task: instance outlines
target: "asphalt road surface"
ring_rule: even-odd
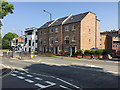
[[[2,86],[3,90],[6,88],[24,88],[43,89],[55,88],[66,89],[79,89],[83,90],[87,88],[91,88],[97,90],[95,89],[101,88],[101,89],[105,88],[109,90],[114,88],[117,90],[119,82],[118,77],[119,77],[118,73],[119,69],[118,71],[119,62],[113,61],[107,61],[87,60],[69,59],[60,58],[46,57],[39,57],[39,60],[20,60],[4,58],[1,58],[3,66],[8,68],[11,69],[11,72],[7,73],[2,79]]]

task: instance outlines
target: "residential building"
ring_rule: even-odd
[[[13,40],[10,41],[10,45],[14,50],[19,51],[17,50],[22,50],[24,44],[22,43],[24,42],[23,37],[19,36],[21,37],[16,37],[16,35],[14,39],[13,37]]]
[[[50,52],[54,54],[60,54],[58,53],[63,52],[67,53],[70,52],[70,55],[72,55],[79,49],[90,50],[92,48],[99,48],[100,46],[100,20],[98,20],[96,14],[95,14],[91,12],[85,12],[87,13],[83,13],[76,15],[71,15],[66,17],[60,18],[57,19],[46,23],[38,29],[38,51],[39,53],[43,53]]]
[[[27,29],[23,32],[25,33],[24,38],[24,51],[31,52],[31,51],[36,52],[37,52],[37,44],[38,40],[37,42],[38,35],[37,37],[38,31],[37,33],[37,28],[33,27],[31,28],[25,28]]]
[[[101,42],[102,40],[101,44],[101,48],[104,49],[108,49],[109,46],[109,49],[117,51],[120,50],[120,28],[118,31],[114,30],[102,32],[100,33],[101,37]],[[108,43],[107,44],[107,42],[108,42]],[[105,48],[106,47],[108,48]]]

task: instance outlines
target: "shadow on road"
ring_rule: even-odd
[[[118,76],[115,75],[111,73],[105,72],[103,72],[103,68],[94,67],[80,66],[75,65],[61,66],[52,65],[42,64],[33,64],[29,66],[24,68],[25,70],[26,68],[29,72],[33,72],[42,74],[47,75],[51,75],[55,77],[61,78],[65,80],[74,84],[83,88],[118,88]]]

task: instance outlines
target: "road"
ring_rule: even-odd
[[[39,89],[48,88],[75,89],[79,89],[83,90],[86,88],[118,88],[118,76],[119,78],[118,71],[118,66],[119,62],[115,61],[108,61],[92,60],[76,59],[72,59],[68,58],[68,59],[63,58],[45,57],[39,57],[39,59],[33,60],[20,60],[4,58],[1,58],[2,62],[2,65],[6,67],[11,69],[11,72],[7,75],[1,79],[3,80],[2,85],[3,88],[30,88]]]

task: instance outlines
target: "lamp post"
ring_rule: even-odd
[[[50,21],[52,21],[52,14],[49,12],[45,10],[42,10],[45,12],[49,14],[50,16]]]

